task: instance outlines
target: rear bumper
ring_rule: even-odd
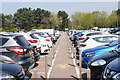
[[[39,61],[40,57],[40,54],[38,53],[37,52],[35,56],[34,54],[34,60],[35,62]]]
[[[29,67],[33,67],[35,63],[34,60],[34,58],[32,57],[29,58],[19,62],[17,63],[22,66],[24,70],[26,68],[25,72],[29,71],[31,68]]]

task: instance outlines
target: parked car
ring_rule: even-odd
[[[83,65],[88,65],[88,61],[93,57],[99,54],[113,50],[120,44],[120,39],[117,40],[109,44],[104,45],[92,48],[84,50],[82,53],[82,59]]]
[[[82,53],[85,49],[87,49],[92,48],[103,45],[107,44],[114,41],[118,39],[118,36],[117,35],[113,35],[109,34],[111,35],[105,34],[107,35],[96,35],[87,37],[81,41],[77,47],[78,49],[80,47]]]
[[[116,33],[116,32],[120,31],[120,27],[117,27],[108,31],[110,34]]]
[[[79,50],[78,49],[79,47],[82,47],[83,49],[88,49],[88,48],[91,48],[94,47],[99,44],[100,42],[102,46],[102,42],[94,40],[95,37],[102,37],[103,34],[103,32],[100,31],[91,31],[90,33],[89,31],[84,31],[84,32],[82,32],[81,36],[76,39],[76,50],[77,50],[77,52],[79,52]],[[92,43],[95,42],[94,45],[91,45],[90,43],[92,42]],[[105,35],[109,35],[109,34],[104,33],[104,37]],[[87,46],[86,45],[88,42],[90,45],[87,45]],[[87,46],[90,46],[87,48]],[[101,38],[98,38],[101,39]],[[93,42],[92,41],[93,41]],[[96,44],[95,43],[96,43]]]
[[[102,80],[109,80],[107,79],[112,80],[116,80],[114,79],[119,80],[120,80],[120,64],[119,60],[120,62],[120,57],[110,62],[106,67],[102,75]]]
[[[0,47],[0,55],[2,59],[10,60],[11,61],[15,62],[23,67],[23,68],[26,73],[31,69],[33,68],[35,64],[33,55],[32,54],[32,50],[27,49],[27,51],[25,52],[18,52],[21,51],[19,49],[23,50],[22,51],[26,50],[21,47]],[[19,51],[17,51],[18,49]]]
[[[35,46],[31,46],[30,43],[22,35],[16,35],[16,34],[2,34],[2,35],[0,35],[0,42],[1,42],[0,47],[12,47],[13,46],[14,47],[15,46],[15,47],[22,47],[23,48],[13,49],[20,53],[19,54],[23,53],[23,49],[24,49],[24,51],[26,51],[27,54],[27,49],[29,49],[29,50],[33,50],[33,51],[36,50],[36,47]],[[37,62],[40,59],[40,53],[38,53],[38,51],[36,51],[35,53],[33,53],[34,59]],[[38,50],[38,49],[37,49]]]
[[[116,49],[111,51],[100,54],[95,56],[90,60],[88,64],[91,71],[91,77],[94,78],[101,78],[102,73],[107,65],[108,64],[115,59],[120,57],[120,45],[116,47]]]
[[[41,47],[41,54],[48,53],[48,52],[52,46],[52,42],[51,39],[44,36],[41,36],[40,33],[34,33],[35,36],[39,38]]]
[[[1,59],[0,57],[0,80],[22,80],[26,79],[27,80],[28,78],[29,77],[25,76],[25,73],[22,67],[22,66],[19,65],[14,62],[7,60]]]

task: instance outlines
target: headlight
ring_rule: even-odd
[[[6,73],[2,73],[1,75],[0,73],[0,80],[5,80],[3,79],[8,80],[17,80],[11,75]]]
[[[94,66],[100,66],[106,64],[106,61],[102,59],[100,60],[98,60],[92,63],[91,65]]]
[[[85,57],[90,57],[94,55],[95,53],[96,52],[90,52],[92,53],[87,53],[86,52]]]

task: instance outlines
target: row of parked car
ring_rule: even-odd
[[[5,80],[9,79],[12,80],[10,79],[17,80],[22,80],[26,79],[24,80],[30,79],[31,75],[32,74],[28,71],[31,69],[35,67],[36,63],[40,58],[40,54],[48,53],[48,52],[52,47],[53,43],[55,43],[60,36],[61,34],[59,31],[59,36],[51,36],[49,33],[45,32],[33,32],[35,33],[29,32],[8,32],[10,33],[6,32],[0,32],[0,66],[1,64],[0,69],[0,79],[7,79]],[[54,41],[53,37],[57,37],[56,41],[55,39]]]
[[[90,68],[91,72],[91,78],[94,79],[102,79],[104,80],[108,79],[112,80],[110,79],[115,79],[119,80],[120,78],[120,62],[119,64],[120,56],[120,37],[118,35],[114,34],[110,34],[109,32],[99,31],[86,31],[88,30],[84,31],[80,30],[81,31],[75,30],[70,30],[66,32],[68,33],[67,34],[74,45],[75,49],[76,47],[77,54],[82,54],[82,67],[85,68]]]

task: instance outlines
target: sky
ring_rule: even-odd
[[[70,16],[74,14],[76,12],[84,12],[86,13],[96,11],[105,11],[109,14],[113,13],[112,12],[112,10],[117,10],[118,8],[118,1],[120,0],[101,0],[101,2],[97,2],[100,0],[90,0],[92,1],[88,0],[2,0],[2,2],[0,2],[0,9],[1,7],[0,12],[1,12],[7,15],[10,14],[15,14],[13,13],[17,12],[18,9],[25,7],[28,7],[26,8],[31,7],[33,9],[39,8],[50,11],[56,13],[60,10],[62,10],[66,11],[69,15]]]

